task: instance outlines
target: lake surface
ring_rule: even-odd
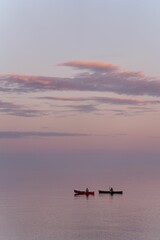
[[[159,240],[160,238],[160,230],[159,226],[160,220],[160,190],[152,193],[146,188],[144,189],[138,188],[133,191],[126,188],[124,189],[124,194],[118,196],[98,195],[97,188],[94,196],[85,197],[85,196],[74,197],[73,189],[48,188],[35,188],[32,186],[23,189],[21,184],[21,187],[13,188],[1,187],[0,194],[0,240],[49,240],[53,239],[58,240],[81,240],[96,239],[136,240],[152,240],[150,239]]]
[[[152,240],[160,240],[160,190],[159,161],[149,161],[142,164],[139,159],[135,161],[125,162],[119,161],[119,158],[109,163],[105,160],[96,157],[92,163],[86,158],[74,156],[74,162],[67,158],[58,158],[40,161],[28,158],[18,160],[8,159],[1,160],[0,165],[0,240],[86,240],[90,239],[95,240]],[[125,194],[112,196],[98,194],[98,189],[108,189],[110,184],[117,190],[123,190]],[[90,196],[87,198],[84,196],[75,197],[73,190],[76,189],[84,190],[86,187],[95,192],[95,196]]]

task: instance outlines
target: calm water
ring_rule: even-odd
[[[140,164],[137,165],[129,163],[127,168],[126,163],[118,165],[105,165],[99,162],[94,166],[86,168],[86,160],[83,164],[80,160],[74,165],[68,161],[58,162],[58,164],[52,164],[44,162],[41,166],[39,162],[35,161],[28,164],[29,161],[22,162],[10,161],[1,162],[0,173],[0,240],[86,240],[90,239],[95,240],[113,240],[160,240],[160,190],[159,186],[160,180],[158,163],[153,169],[153,164],[148,165],[146,164],[140,168]],[[105,184],[112,182],[113,186],[118,190],[123,190],[124,194],[121,196],[98,195],[98,189],[105,189]],[[87,198],[85,196],[75,197],[73,193],[74,188],[84,189],[87,187],[95,192],[95,197],[91,196]],[[80,165],[77,172],[77,164]]]
[[[132,240],[143,240],[160,239],[160,230],[159,226],[160,220],[160,191],[153,194],[151,192],[143,191],[138,190],[137,194],[125,189],[124,196],[99,196],[97,191],[95,197],[91,196],[87,198],[84,196],[78,197],[74,197],[73,193],[73,189],[58,190],[54,189],[40,189],[28,190],[17,189],[17,190],[1,188],[0,195],[0,240],[49,240],[53,239],[60,240],[66,239],[70,240],[105,239],[111,239],[123,240],[127,239]]]

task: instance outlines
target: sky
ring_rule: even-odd
[[[159,148],[160,134],[159,122],[160,118],[160,70],[159,66],[160,52],[159,46],[160,38],[160,0],[154,0],[66,0],[0,0],[0,27],[1,31],[0,54],[0,112],[1,116],[0,133],[0,161],[11,159],[17,161],[24,159],[24,161],[37,160],[63,159],[64,169],[66,161],[76,168],[82,162],[81,169],[92,166],[95,170],[99,165],[101,170],[107,162],[115,163],[113,168],[123,162],[122,166],[134,166],[135,162],[139,168],[145,169],[154,166],[156,170],[160,152]]]

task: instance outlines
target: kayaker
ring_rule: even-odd
[[[113,188],[111,186],[110,188],[110,192],[113,192]]]
[[[86,187],[86,193],[90,192],[89,191],[88,187],[87,189]]]

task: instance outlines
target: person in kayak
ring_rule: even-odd
[[[88,187],[87,189],[86,187],[86,193],[90,192],[89,191]]]
[[[112,194],[113,190],[113,189],[114,188],[110,187],[110,191]]]

